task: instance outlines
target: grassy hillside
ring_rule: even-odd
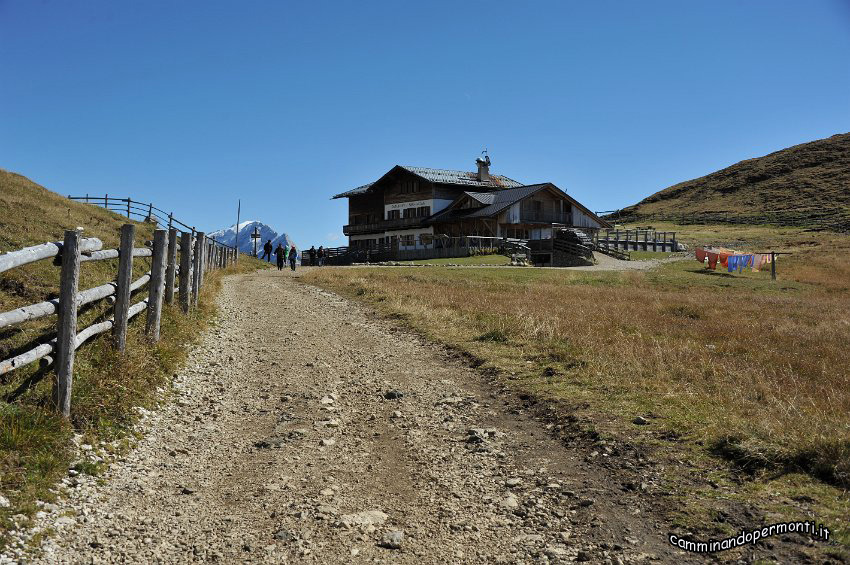
[[[77,432],[90,444],[120,440],[137,414],[133,407],[153,404],[157,387],[163,387],[182,362],[189,346],[215,313],[213,298],[223,270],[208,275],[201,293],[199,308],[186,317],[174,306],[164,305],[160,343],[152,346],[143,335],[144,313],[130,322],[126,356],[119,356],[111,347],[107,336],[100,336],[78,350],[75,364],[71,423],[56,417],[50,406],[53,372],[39,369],[37,363],[0,377],[0,493],[11,501],[11,507],[0,509],[0,530],[8,529],[14,514],[31,515],[37,508],[35,502],[55,497],[49,488],[65,475],[73,461],[70,439]],[[101,238],[105,249],[118,247],[120,226],[129,221],[124,217],[92,205],[71,201],[17,174],[0,170],[0,253],[40,243],[61,240],[64,230],[82,227],[84,236]],[[59,269],[49,261],[41,261],[0,274],[0,312],[58,296]],[[54,334],[55,315],[24,324],[0,329],[0,358],[5,359],[27,350]],[[85,262],[81,265],[80,289],[87,289],[115,279],[118,260]],[[81,308],[79,328],[110,317],[112,311],[106,300]],[[155,225],[136,222],[136,247],[151,239]],[[150,258],[134,259],[134,279],[150,269]],[[239,270],[256,269],[260,263],[244,256],[239,263]],[[145,288],[132,296],[133,304],[146,296]],[[89,466],[81,471],[97,472]],[[0,546],[7,540],[0,534]]]
[[[671,186],[621,211],[619,216],[626,221],[638,221],[644,219],[669,219],[691,223],[702,218],[711,221],[732,221],[755,224],[773,223],[780,225],[815,225],[843,231],[850,230],[850,132],[794,146],[762,157],[746,160],[706,176]]]

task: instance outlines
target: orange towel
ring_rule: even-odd
[[[718,254],[720,263],[722,268],[728,268],[728,257],[732,254],[728,253],[720,253]]]
[[[701,263],[704,263],[707,255],[704,249],[699,247],[695,249],[695,252],[696,260]]]

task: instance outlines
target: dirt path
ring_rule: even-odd
[[[222,318],[194,351],[186,370],[176,377],[176,399],[146,418],[139,445],[113,466],[102,480],[73,478],[71,499],[49,516],[72,512],[43,545],[42,563],[160,562],[435,563],[507,563],[554,562],[632,563],[654,560],[686,562],[687,556],[668,547],[662,527],[647,512],[641,498],[552,438],[544,427],[501,398],[480,375],[446,352],[375,319],[360,307],[337,296],[300,284],[287,272],[267,271],[226,279],[220,298]]]

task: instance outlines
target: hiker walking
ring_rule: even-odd
[[[280,242],[275,250],[277,265],[278,270],[282,270],[285,263],[287,252],[286,247],[285,249]]]
[[[264,253],[260,260],[267,259],[268,262],[270,262],[273,249],[272,243],[270,238],[263,246]]]
[[[318,262],[318,266],[321,266],[320,267],[324,265],[325,251],[322,245],[321,244],[317,252]]]
[[[314,244],[309,250],[310,266],[315,266],[316,264],[316,250]]]
[[[289,260],[292,272],[296,270],[296,268],[297,252],[295,247],[296,246],[292,245],[288,255]]]

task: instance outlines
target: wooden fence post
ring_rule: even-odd
[[[203,254],[204,238],[204,232],[197,232],[195,240],[193,267],[192,296],[192,304],[197,306],[202,276]]]
[[[776,257],[775,252],[771,251],[771,276],[772,280],[776,280],[776,270],[775,265]]]
[[[160,338],[160,330],[161,312],[163,300],[163,294],[165,283],[165,276],[168,232],[164,230],[155,230],[154,237],[149,297],[147,310],[146,333],[154,343]]]
[[[168,240],[167,263],[165,279],[165,303],[172,304],[174,300],[174,287],[176,271],[177,245],[177,230],[174,228],[169,228],[168,233]]]
[[[133,259],[132,255],[134,239],[135,226],[131,224],[124,224],[121,229],[121,238],[120,242],[118,274],[115,298],[113,334],[114,343],[119,352],[124,352],[126,345],[126,335],[130,297],[130,286],[132,282],[132,267]]]
[[[188,313],[190,308],[190,298],[192,274],[191,272],[192,264],[192,234],[189,232],[182,232],[180,240],[180,261],[179,284],[179,300],[184,313]]]
[[[127,200],[127,218],[130,219],[130,215],[131,213],[130,209],[131,205],[131,198],[128,197]]]
[[[67,419],[70,415],[70,408],[73,373],[73,367],[76,345],[77,303],[76,304],[80,264],[79,231],[65,231],[62,252],[59,305],[57,328],[57,345],[56,349],[57,377],[55,392],[54,396],[57,410]]]

